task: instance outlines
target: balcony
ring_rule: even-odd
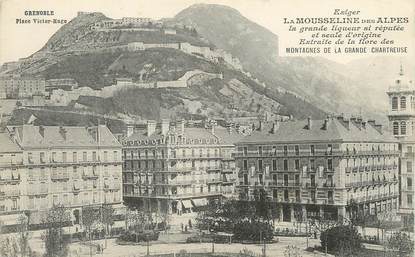
[[[20,190],[16,189],[11,189],[13,190],[9,190],[0,192],[0,198],[11,197],[18,197],[22,194],[20,194]]]
[[[67,174],[52,174],[51,176],[51,180],[69,180],[69,175]]]
[[[336,187],[335,186],[335,183],[331,182],[327,182],[323,184],[323,187],[332,188]]]
[[[13,177],[8,177],[6,178],[7,177],[0,178],[0,184],[16,184],[21,182],[21,180],[20,175],[19,175],[15,177],[11,176]]]
[[[82,174],[82,178],[85,180],[90,179],[97,179],[99,178],[98,174]]]

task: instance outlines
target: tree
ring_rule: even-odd
[[[389,247],[398,251],[400,257],[413,256],[414,248],[414,243],[407,234],[400,232],[396,232],[390,237],[388,241],[388,245]]]
[[[293,245],[289,245],[285,248],[284,253],[284,257],[300,257],[302,256],[300,252],[300,249],[297,247]]]
[[[105,226],[105,248],[107,245],[107,240],[106,242],[107,234],[111,234],[110,232],[110,228],[114,223],[114,215],[115,211],[112,205],[103,205],[100,210],[101,212],[102,222]]]
[[[18,236],[18,243],[21,257],[31,256],[31,249],[29,245],[29,240],[28,221],[28,217],[23,214],[18,217],[18,224],[17,228]]]
[[[54,205],[48,212],[46,216],[42,222],[45,229],[42,238],[45,244],[45,257],[58,257],[67,256],[68,252],[68,242],[64,239],[63,234],[63,229],[64,225],[70,221],[70,218],[66,208],[60,205]]]
[[[345,226],[342,225],[338,226],[332,227],[321,233],[320,237],[321,245],[326,248],[327,251],[333,253],[337,253],[342,256],[349,256],[357,253],[361,248],[361,238],[355,226],[351,225],[347,225]]]

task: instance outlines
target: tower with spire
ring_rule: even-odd
[[[411,80],[405,76],[403,68],[401,63],[400,68],[399,75],[394,81],[387,92],[389,99],[389,106],[388,117],[390,129],[395,137],[399,140],[400,144],[401,157],[400,160],[400,181],[400,204],[399,213],[405,225],[410,226],[409,223],[410,216],[414,214],[414,191],[415,157],[415,88]]]

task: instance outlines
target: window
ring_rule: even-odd
[[[297,155],[298,157],[299,153],[299,147],[297,144],[295,147],[295,155]]]
[[[399,123],[397,122],[393,122],[393,134],[395,135],[399,135]]]
[[[263,165],[261,164],[263,164],[262,160],[258,160],[258,170],[261,171],[263,170]]]
[[[284,174],[284,186],[288,186],[288,174]]]
[[[263,184],[263,174],[259,174],[259,184]]]
[[[288,190],[284,190],[284,201],[288,201],[289,199],[289,194]]]
[[[398,97],[394,96],[396,97],[392,97],[392,101],[391,106],[392,104],[392,110],[398,110]]]
[[[248,174],[244,174],[243,176],[244,180],[244,185],[248,185]]]
[[[104,151],[104,162],[108,162],[108,152],[106,151]]]
[[[299,174],[296,174],[295,177],[295,184],[297,187],[300,183],[300,178]]]
[[[287,156],[288,154],[288,147],[286,146],[284,146],[283,149],[284,156]]]
[[[328,170],[333,170],[333,166],[332,159],[328,159],[327,162],[327,166]]]
[[[67,153],[66,152],[62,152],[62,162],[66,162],[67,160]]]
[[[182,157],[185,157],[186,155],[186,150],[184,148],[182,151]]]
[[[260,146],[259,145],[258,150],[259,155],[262,155],[262,146]]]
[[[410,173],[412,172],[412,161],[407,161],[407,172]]]
[[[408,206],[412,206],[412,196],[413,195],[409,194],[407,196],[407,202]]]
[[[295,170],[299,170],[300,168],[300,160],[299,159],[295,159]]]
[[[401,135],[406,135],[406,123],[405,122],[401,122]]]
[[[117,151],[113,151],[113,158],[114,162],[117,162],[118,160],[118,152]]]
[[[315,170],[315,160],[314,159],[310,159],[310,168],[311,170]]]
[[[97,159],[97,154],[94,150],[92,153],[92,157],[93,161],[96,161]]]
[[[412,178],[407,178],[407,186],[409,190],[412,186]]]
[[[56,156],[56,152],[52,152],[52,162],[56,162],[57,160]]]
[[[272,162],[272,170],[275,171],[277,170],[277,160],[273,159]]]
[[[283,167],[286,172],[288,169],[288,160],[286,159],[284,159],[283,163]]]
[[[73,152],[73,162],[77,162],[77,152]]]
[[[295,193],[296,201],[299,202],[301,201],[300,196],[300,190],[296,190]]]
[[[404,96],[403,95],[400,99],[401,110],[405,110],[406,108],[406,97]]]
[[[246,156],[248,151],[247,152],[247,147],[243,147],[243,155]]]
[[[278,198],[278,190],[277,189],[273,189],[273,198],[276,199]]]
[[[315,153],[315,146],[314,145],[310,145],[310,151],[311,155],[314,155]]]
[[[243,169],[246,170],[248,169],[248,161],[247,160],[243,160]]]
[[[87,160],[87,152],[83,152],[83,161],[86,162]]]
[[[45,161],[45,154],[46,153],[42,152],[40,154],[40,161],[41,163],[45,163],[46,159]]]

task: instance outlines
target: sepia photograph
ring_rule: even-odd
[[[0,0],[0,257],[410,257],[414,256],[415,167],[415,2],[408,0],[85,0]]]

